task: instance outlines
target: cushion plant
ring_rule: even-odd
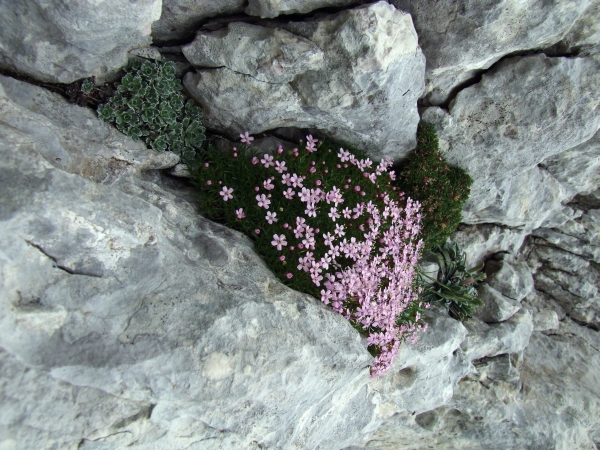
[[[190,164],[194,161],[196,153],[201,147],[205,139],[205,129],[202,125],[202,112],[191,99],[187,100],[181,92],[182,88],[181,81],[176,78],[176,69],[172,62],[157,61],[153,62],[147,61],[142,64],[139,60],[132,60],[126,68],[126,72],[117,88],[117,93],[105,104],[98,106],[98,114],[104,120],[112,123],[125,134],[134,139],[142,139],[156,151],[171,151],[179,155],[183,163]]]
[[[463,169],[449,166],[440,152],[437,135],[433,125],[420,122],[417,133],[417,148],[399,168],[396,185],[410,197],[420,202],[422,206],[421,211],[423,215],[422,227],[424,243],[424,249],[429,250],[445,243],[448,238],[454,233],[461,220],[461,213],[464,202],[468,199],[473,180]]]
[[[192,179],[201,191],[199,197],[203,214],[242,232],[253,239],[257,250],[280,280],[294,289],[314,295],[346,318],[367,338],[368,348],[376,358],[370,370],[374,377],[389,369],[403,339],[415,339],[417,331],[426,327],[421,320],[422,304],[419,300],[415,280],[415,269],[422,243],[419,238],[421,216],[419,203],[407,198],[391,185],[395,173],[388,171],[392,162],[386,159],[376,164],[359,151],[354,153],[321,142],[308,135],[304,148],[286,152],[280,147],[272,154],[260,154],[249,146],[253,138],[245,132],[240,148],[225,153],[210,147],[199,156],[199,162],[192,171]]]

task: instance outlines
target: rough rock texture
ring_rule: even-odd
[[[568,53],[591,54],[596,54],[600,53],[600,3],[596,1],[587,2],[587,7],[579,18],[560,42],[553,46],[551,50],[564,54]]]
[[[516,256],[523,243],[527,233],[526,231],[512,228],[502,227],[490,224],[470,225],[461,224],[456,232],[453,234],[452,239],[463,251],[467,256],[467,264],[469,268],[474,267],[480,264],[496,253],[505,252],[511,255]]]
[[[486,265],[486,279],[488,284],[503,295],[519,302],[533,291],[534,284],[530,269],[525,263],[519,262],[510,262],[503,260],[501,261],[489,261]]]
[[[589,325],[597,330],[600,329],[600,271],[599,267],[600,257],[600,209],[592,209],[600,206],[600,200],[594,195],[589,195],[583,205],[575,203],[572,206],[580,208],[581,215],[578,219],[568,222],[556,229],[536,229],[531,240],[528,261],[534,272],[535,288],[551,298],[574,320]]]
[[[600,132],[597,132],[591,139],[575,147],[557,155],[551,157],[543,161],[540,166],[552,175],[554,179],[559,182],[564,192],[564,196],[570,199],[577,194],[591,191],[600,185]]]
[[[360,2],[360,0],[249,0],[248,5],[245,9],[245,13],[250,15],[257,16],[264,18],[271,18],[276,17],[282,14],[304,14],[319,8],[330,7],[346,7]]]
[[[0,234],[11,239],[1,239],[0,280],[0,339],[2,418],[0,433],[2,448],[108,449],[217,448],[333,448],[351,444],[372,421],[376,405],[367,391],[369,355],[358,334],[345,320],[315,300],[288,289],[276,281],[243,236],[201,218],[192,206],[151,181],[138,178],[139,169],[161,168],[178,162],[174,155],[156,153],[117,134],[88,111],[66,103],[62,98],[21,82],[2,77],[0,95],[1,189]]]
[[[133,2],[126,0],[110,0],[94,2],[93,8],[88,2],[34,0],[1,2],[0,7],[0,68],[28,75],[41,81],[68,83],[85,77],[105,75],[127,64],[127,51],[133,48],[150,44],[151,23],[160,18],[161,0],[140,0]]]
[[[182,48],[186,58],[193,66],[201,68],[215,68],[226,67],[236,73],[243,73],[261,82],[282,84],[290,82],[299,75],[308,71],[321,69],[324,65],[324,53],[316,44],[309,40],[279,28],[272,29],[240,22],[232,22],[226,27],[214,32],[199,32],[193,43]],[[272,58],[275,53],[278,58]]]
[[[477,310],[475,314],[478,318],[487,323],[492,323],[503,322],[511,317],[521,308],[521,304],[517,301],[504,295],[486,283],[484,283],[478,287],[478,297],[483,301],[485,305]]]
[[[419,48],[410,15],[400,12],[386,2],[381,2],[302,22],[291,22],[284,26],[288,33],[279,30],[238,25],[206,35],[202,34],[184,50],[189,56],[209,47],[207,67],[214,67],[218,63],[227,67],[207,69],[198,68],[198,73],[185,75],[184,85],[205,109],[207,127],[229,134],[245,132],[256,133],[281,127],[313,128],[331,138],[351,143],[376,157],[389,156],[397,158],[414,148],[416,127],[419,119],[415,103],[423,89],[424,58]],[[236,42],[232,37],[246,29],[244,39]]]
[[[533,329],[532,314],[527,310],[521,310],[514,315],[507,321],[496,324],[487,324],[474,317],[464,324],[469,333],[461,344],[461,348],[465,354],[471,361],[486,357],[495,356],[506,353],[515,353],[522,352],[528,344]]]
[[[221,15],[234,14],[243,12],[246,1],[242,0],[162,0],[162,12],[160,19],[152,24],[152,37],[155,43],[162,43],[170,41],[179,41],[192,38],[198,27],[205,19]]]
[[[363,448],[383,450],[434,448],[479,450],[483,448],[492,450],[517,449],[578,449],[595,450],[600,442],[600,378],[597,368],[600,363],[600,335],[569,321],[562,324],[559,331],[549,335],[535,332],[522,356],[508,359],[505,355],[475,365],[482,370],[481,379],[464,379],[458,386],[451,401],[447,405],[419,415],[399,414],[385,423]],[[514,381],[517,367],[522,381],[522,388]]]
[[[488,0],[482,1],[462,0],[447,2],[428,0],[416,2],[408,0],[390,0],[398,8],[411,13],[427,60],[427,85],[425,99],[429,104],[438,105],[449,101],[458,87],[476,76],[481,70],[489,68],[503,57],[520,51],[542,49],[557,43],[570,31],[577,35],[568,39],[571,47],[592,41],[598,43],[600,38],[590,13],[598,4],[593,0],[553,0],[544,2],[530,1]]]
[[[423,120],[436,124],[439,134],[440,146],[449,162],[464,167],[474,179],[470,198],[463,208],[463,220],[467,223],[492,222],[535,229],[560,208],[560,195],[549,195],[553,178],[536,167],[543,160],[568,150],[592,138],[600,126],[600,111],[597,106],[600,99],[600,61],[596,58],[549,58],[543,55],[506,59],[485,75],[481,82],[460,92],[447,113],[438,107],[428,108],[422,115]],[[557,190],[561,186],[554,180]]]
[[[409,411],[418,413],[435,408],[448,402],[458,381],[474,370],[472,366],[459,347],[465,338],[467,331],[461,323],[448,317],[446,312],[436,310],[428,314],[429,329],[421,335],[416,345],[403,344],[389,375],[373,380],[369,387],[379,393],[382,400],[378,407],[378,416],[386,419],[396,413]]]

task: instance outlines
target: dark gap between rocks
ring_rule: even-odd
[[[460,84],[451,90],[449,97],[447,101],[439,104],[430,103],[425,97],[418,100],[418,108],[424,108],[432,106],[437,106],[448,112],[450,111],[453,102],[461,91],[479,83],[482,79],[484,75],[496,69],[504,60],[516,57],[522,57],[531,56],[539,54],[543,54],[550,58],[569,57],[579,57],[579,52],[578,51],[567,53],[561,53],[555,52],[549,49],[535,49],[531,50],[517,51],[509,53],[503,56],[489,67],[490,68],[484,69],[474,70],[474,75],[469,79]]]

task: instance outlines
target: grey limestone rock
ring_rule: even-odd
[[[577,146],[559,154],[552,156],[541,163],[541,167],[550,173],[561,185],[565,191],[565,196],[570,199],[577,194],[591,191],[600,185],[600,132],[597,132],[591,139]]]
[[[519,302],[533,291],[533,280],[530,269],[527,264],[520,262],[496,261],[487,261],[485,269],[487,282],[490,286],[503,295]]]
[[[600,272],[597,265],[600,247],[597,215],[598,209],[587,209],[579,218],[567,222],[557,229],[539,229],[534,231],[533,245],[528,257],[528,263],[534,272],[535,288],[543,292],[561,306],[571,318],[595,327],[600,327],[600,295],[598,291],[600,286]]]
[[[105,77],[123,67],[127,61],[127,52],[134,48],[150,44],[151,24],[160,17],[162,0],[140,0],[133,2],[126,0],[109,0],[90,3],[84,2],[37,0],[3,1],[0,5],[0,67],[47,82],[69,83],[90,76]]]
[[[165,43],[171,41],[179,41],[192,38],[200,25],[205,19],[221,15],[241,13],[243,12],[246,0],[163,0],[160,19],[152,24],[152,36],[155,43]]]
[[[401,413],[391,418],[370,438],[364,443],[369,449],[385,450],[433,448],[457,450],[479,450],[483,448],[492,450],[517,449],[579,449],[594,450],[597,446],[600,427],[600,383],[598,367],[600,361],[598,333],[568,321],[561,324],[560,330],[550,335],[534,332],[521,358],[505,355],[477,362],[486,377],[480,380],[469,377],[458,384],[452,399],[448,404],[420,414]],[[520,383],[515,380],[516,368],[520,376]]]
[[[1,417],[0,440],[5,448],[109,449],[124,448],[157,450],[166,448],[233,449],[265,447],[278,448],[339,448],[351,444],[376,422],[377,401],[368,391],[370,357],[362,339],[346,320],[314,299],[286,288],[275,279],[244,236],[202,218],[190,203],[156,183],[143,170],[173,166],[178,159],[154,152],[114,132],[87,110],[66,103],[60,96],[5,77],[0,78],[0,206],[0,380]]]
[[[498,226],[491,224],[487,224],[471,225],[461,224],[458,229],[453,235],[452,238],[466,254],[469,268],[479,265],[494,254],[501,252],[506,252],[515,257],[522,245],[527,234],[526,230]]]
[[[594,106],[600,96],[600,61],[595,57],[575,58],[549,58],[543,55],[505,59],[484,76],[481,82],[461,91],[451,105],[448,114],[439,108],[427,108],[422,115],[423,120],[435,124],[438,131],[441,149],[449,162],[464,168],[474,179],[470,197],[463,209],[463,221],[467,223],[491,222],[532,229],[538,227],[555,210],[561,209],[562,185],[536,166],[553,155],[560,154],[592,138],[600,127],[600,114]],[[541,200],[542,206],[535,207],[535,202]]]
[[[459,347],[466,336],[466,329],[461,323],[447,316],[447,312],[440,310],[433,310],[428,316],[429,329],[421,335],[415,345],[403,344],[389,375],[371,381],[370,388],[378,392],[381,398],[378,408],[378,416],[386,419],[394,414],[405,411],[421,413],[447,403],[450,399],[454,388],[460,380],[474,369]]]
[[[596,1],[587,2],[587,7],[579,18],[573,25],[567,34],[555,45],[550,50],[560,53],[596,54],[600,53],[600,4]]]
[[[513,315],[521,308],[521,304],[516,300],[504,295],[486,283],[482,283],[478,288],[478,297],[486,304],[475,312],[475,316],[487,323],[493,323],[502,322],[508,319]]]
[[[580,36],[567,39],[581,43],[592,41],[598,43],[600,39],[594,19],[598,14],[590,16],[592,10],[597,9],[597,2],[593,0],[554,0],[546,2],[495,0],[476,1],[468,0],[445,2],[430,0],[416,2],[408,0],[390,0],[400,9],[411,13],[427,60],[427,85],[425,99],[429,104],[438,105],[449,101],[460,85],[474,78],[483,70],[489,68],[504,56],[527,50],[535,50],[552,46],[566,37],[567,33],[579,31]]]
[[[307,71],[324,69],[324,53],[316,44],[306,39],[280,28],[272,29],[240,22],[232,22],[225,28],[212,32],[199,32],[192,43],[182,48],[183,52],[188,61],[197,68],[213,68],[226,67],[234,72],[248,75],[261,82],[282,84],[291,82],[297,76]]]
[[[197,58],[209,67],[224,63],[223,68],[197,69],[197,73],[187,73],[183,84],[205,110],[207,127],[232,135],[248,131],[252,134],[283,127],[312,128],[332,139],[350,143],[369,152],[375,157],[400,157],[415,147],[415,132],[419,120],[416,102],[423,89],[424,58],[420,50],[410,16],[397,10],[387,2],[382,1],[335,14],[281,25],[287,31],[244,25],[231,25],[227,31],[217,30],[209,35],[202,33],[196,42],[185,50],[192,56],[194,46],[209,48],[208,55]],[[233,34],[242,32],[253,39],[232,40]],[[303,55],[302,59],[293,61],[290,55]],[[237,42],[241,43],[244,52],[238,52]]]
[[[522,351],[527,347],[533,328],[532,314],[527,310],[521,309],[508,320],[497,324],[487,324],[474,317],[464,324],[468,331],[467,336],[460,346],[465,354],[471,361],[485,357],[490,357],[505,353],[517,353]]]
[[[257,16],[264,18],[273,18],[283,14],[304,14],[319,8],[330,7],[346,7],[360,2],[360,0],[249,0],[245,12],[250,15]]]

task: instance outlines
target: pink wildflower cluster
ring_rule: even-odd
[[[378,346],[381,350],[372,367],[372,376],[383,374],[390,366],[397,354],[400,343],[405,338],[413,339],[419,325],[397,327],[396,318],[413,302],[418,301],[418,293],[413,290],[416,266],[422,241],[416,243],[420,230],[420,204],[408,199],[404,209],[387,194],[383,194],[383,209],[379,208],[371,201],[342,209],[345,200],[340,189],[334,186],[328,192],[317,187],[310,189],[302,185],[302,180],[295,174],[285,174],[280,181],[288,187],[284,194],[289,200],[296,195],[306,206],[305,213],[307,217],[315,217],[319,202],[330,204],[327,215],[333,223],[342,217],[355,220],[367,214],[366,228],[361,224],[360,229],[364,234],[364,240],[344,239],[345,231],[343,224],[336,224],[334,232],[323,235],[323,243],[330,249],[318,260],[314,255],[316,234],[303,217],[296,217],[296,227],[292,230],[295,238],[301,242],[298,247],[307,251],[298,258],[298,270],[309,272],[313,285],[323,286],[320,299],[351,321],[361,324],[365,330],[372,330],[368,338],[368,344]],[[340,149],[338,156],[343,163],[347,161],[364,171],[371,168],[373,163],[370,159],[358,160],[350,152]],[[392,164],[391,159],[383,159],[372,173],[365,173],[365,177],[375,184]],[[354,261],[351,266],[341,270],[338,261],[339,256]],[[313,146],[311,136],[307,136],[307,150]],[[355,191],[361,191],[360,186],[356,186]],[[351,309],[349,303],[355,303]]]
[[[421,227],[420,204],[408,198],[403,207],[393,192],[396,188],[379,189],[395,178],[391,158],[384,159],[376,165],[370,158],[359,159],[350,152],[340,148],[335,161],[335,152],[331,156],[335,162],[329,166],[313,157],[318,140],[306,135],[306,154],[300,156],[297,148],[291,152],[293,159],[283,160],[281,146],[274,155],[253,156],[250,163],[263,173],[269,173],[246,192],[240,192],[260,210],[261,229],[248,224],[251,233],[267,241],[279,254],[277,258],[284,268],[282,274],[293,283],[310,281],[312,293],[320,292],[320,300],[352,322],[360,325],[368,334],[367,343],[377,348],[378,353],[371,367],[371,376],[377,376],[388,370],[396,357],[401,342],[405,339],[414,340],[418,330],[423,329],[418,314],[413,323],[398,325],[398,317],[412,304],[419,301],[415,285],[416,268],[422,243],[418,238]],[[254,213],[250,209],[236,208],[235,204],[231,206],[238,224],[245,224]],[[347,169],[354,166],[348,175],[336,175],[334,186],[323,177],[331,171]],[[233,199],[233,189],[223,185],[219,193],[224,202]],[[293,202],[294,208],[299,204],[305,215],[288,214],[287,202]],[[247,133],[240,135],[242,143],[250,144],[253,138]],[[372,200],[364,199],[366,191],[372,193]],[[236,198],[241,206],[249,205]],[[295,268],[301,273],[291,274]]]

